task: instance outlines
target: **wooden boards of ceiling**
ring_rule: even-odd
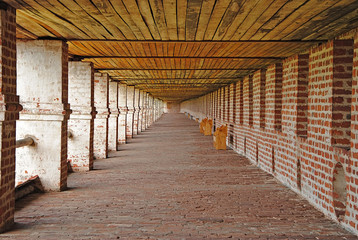
[[[31,38],[31,34],[26,34],[26,31],[31,32],[32,36],[45,37],[55,37],[69,39],[111,39],[134,40],[184,40],[188,41],[217,40],[228,40],[232,41],[241,40],[266,40],[329,39],[357,26],[357,21],[346,21],[356,17],[358,4],[355,0],[254,0],[135,0],[25,0],[20,1],[12,0],[4,0],[18,9],[17,20],[19,26],[18,37]]]

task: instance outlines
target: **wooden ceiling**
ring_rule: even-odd
[[[358,1],[348,0],[57,0],[4,0],[17,9],[17,37],[27,39],[62,39],[68,42],[71,59],[93,62],[96,69],[101,72],[107,72],[113,80],[123,82],[149,92],[154,96],[167,101],[180,101],[205,94],[218,88],[239,80],[244,76],[294,54],[307,50],[311,46],[350,30],[358,26]]]

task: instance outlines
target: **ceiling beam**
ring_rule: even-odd
[[[191,68],[193,69],[187,68],[183,68],[167,69],[149,68],[95,68],[95,70],[102,71],[131,71],[135,70],[146,71],[173,71],[184,70],[182,71],[191,70],[198,70],[203,71],[212,70],[216,70],[235,71],[241,71],[239,70],[246,71],[255,71],[260,69],[258,68],[199,68],[201,69],[195,68]]]
[[[116,55],[110,56],[112,55],[90,55],[86,56],[78,55],[73,55],[74,60],[75,59],[97,59],[95,58],[102,59],[106,59],[106,58],[110,59],[114,58],[114,59],[118,58],[123,59],[218,59],[216,60],[225,59],[235,60],[248,59],[256,59],[275,60],[281,60],[285,59],[285,57],[265,56],[245,56],[229,57],[209,56],[211,57],[197,56],[127,56],[129,55],[122,56]]]
[[[328,39],[326,40],[235,40],[237,41],[223,40],[218,41],[212,40],[191,41],[183,40],[129,40],[109,39],[66,39],[67,42],[113,42],[134,43],[235,43],[288,43],[320,43],[328,41]],[[49,40],[62,40],[64,39],[54,38],[49,38]],[[47,39],[45,38],[40,38],[43,39]]]
[[[123,79],[124,80],[128,81],[147,80],[235,80],[235,81],[240,79],[238,78],[233,77],[227,78],[229,77],[217,78],[213,78],[209,77],[205,78],[206,77],[200,78],[126,78],[114,76],[113,75],[112,79],[119,80]]]

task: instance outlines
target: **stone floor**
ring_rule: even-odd
[[[69,190],[57,193],[34,194],[17,202],[16,223],[15,228],[11,231],[0,235],[0,239],[123,239],[223,239],[227,238],[238,239],[357,239],[357,237],[342,229],[332,221],[328,219],[289,189],[276,182],[271,175],[265,173],[249,163],[246,159],[230,151],[218,151],[213,149],[211,137],[202,136],[196,123],[179,114],[166,114],[149,129],[132,140],[129,144],[121,146],[121,150],[108,159],[95,161],[95,170],[90,172],[71,174],[68,182]]]

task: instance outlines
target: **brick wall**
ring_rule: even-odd
[[[94,121],[94,158],[99,159],[106,158],[108,154],[108,131],[109,103],[108,99],[109,85],[109,79],[108,74],[95,73],[94,80],[94,104],[96,108],[97,112],[96,117]]]
[[[234,143],[227,141],[238,153],[243,154],[251,161],[265,171],[270,173],[284,184],[303,196],[326,215],[352,231],[358,233],[358,149],[358,56],[358,38],[356,34],[354,46],[352,40],[333,40],[309,50],[309,54],[296,55],[286,59],[281,63],[274,64],[265,69],[255,72],[253,76],[247,76],[236,83],[236,103],[234,107],[232,102],[234,98],[225,99],[231,103],[223,103],[223,87],[213,93],[218,96],[211,105],[223,108],[228,104],[230,111],[228,115],[237,116],[234,125]],[[197,107],[194,99],[185,102],[180,106],[189,106],[188,111]]]
[[[0,196],[0,232],[4,231],[10,228],[14,221],[15,199],[14,195],[15,177],[15,137],[16,124],[15,120],[18,119],[18,113],[21,108],[18,97],[16,94],[16,13],[15,9],[3,3],[0,9],[0,51],[1,57],[0,66],[2,70],[0,73],[0,102],[1,110],[0,139],[1,153]]]

